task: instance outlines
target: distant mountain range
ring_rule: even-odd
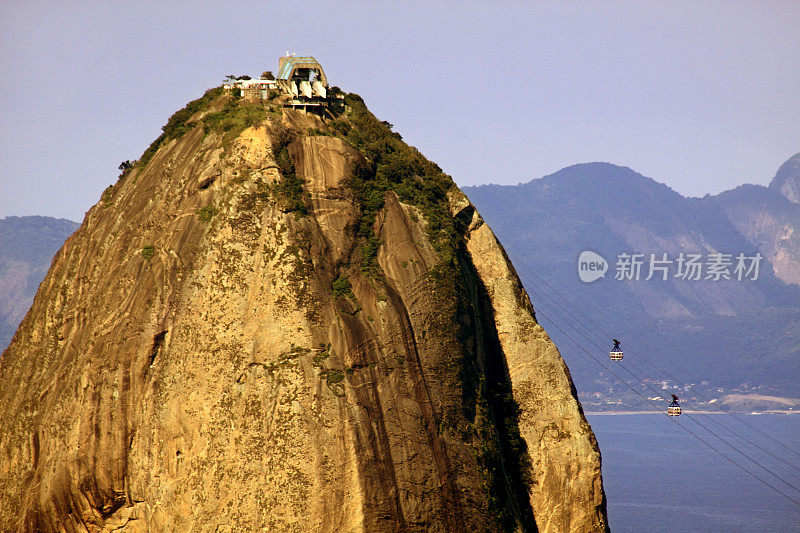
[[[0,353],[7,347],[20,322],[30,307],[38,287],[48,270],[54,255],[68,237],[80,226],[73,221],[40,216],[27,216],[25,217],[9,217],[0,219]]]
[[[569,336],[601,356],[611,347],[611,335],[677,379],[668,383],[705,382],[714,394],[717,388],[747,392],[770,390],[788,394],[800,394],[800,153],[783,164],[768,187],[747,184],[715,196],[688,198],[628,168],[605,163],[577,164],[545,177],[515,186],[488,185],[463,188],[503,243],[529,291],[538,315],[567,360],[583,400],[609,392],[615,381],[570,340]],[[586,284],[578,277],[578,256],[587,249],[597,253],[609,263],[605,278]],[[624,364],[639,364],[639,374],[657,382],[670,377],[631,356]],[[686,262],[691,253],[700,256],[700,280],[684,279]],[[624,266],[641,260],[640,279],[615,279],[623,274],[633,278],[632,270]],[[746,275],[758,253],[763,256],[756,281],[753,269]],[[652,278],[647,280],[652,253],[656,262]],[[736,272],[739,253],[745,268]],[[620,254],[643,254],[635,260]],[[714,280],[725,273],[730,279]],[[586,333],[595,344],[582,337]]]

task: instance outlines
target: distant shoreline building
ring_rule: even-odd
[[[284,106],[299,108],[306,110],[310,107],[329,107],[333,100],[341,100],[344,96],[337,91],[329,90],[328,81],[323,69],[319,62],[312,56],[297,57],[292,54],[279,58],[278,75],[274,76],[271,71],[265,71],[258,80],[247,77],[235,78],[229,76],[224,83],[224,88],[230,90],[238,90],[240,96],[249,100],[266,100],[276,96],[284,96]]]

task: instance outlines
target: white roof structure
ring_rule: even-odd
[[[231,80],[230,82],[226,82],[224,86],[229,89],[235,87],[244,89],[254,87],[260,88],[264,87],[267,88],[277,85],[277,80],[255,79],[250,79],[248,80]]]

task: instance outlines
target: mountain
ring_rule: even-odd
[[[744,185],[733,190],[722,193],[715,198],[715,203],[723,208],[729,220],[746,239],[760,250],[769,261],[776,276],[787,283],[800,285],[800,154],[796,154],[780,167],[768,188],[756,185]]]
[[[0,219],[0,352],[8,346],[17,327],[30,306],[37,288],[44,277],[56,252],[63,244],[67,237],[77,229],[78,224],[69,220],[38,216],[8,217]]]
[[[769,185],[769,189],[777,192],[783,196],[793,204],[800,204],[800,153],[793,156],[782,165]]]
[[[601,531],[607,529],[598,448],[561,355],[540,325],[517,275],[492,231],[451,179],[372,115],[357,95],[347,95],[342,110],[327,118],[290,108],[280,93],[241,99],[233,92],[214,88],[169,119],[162,136],[108,188],[58,254],[0,365],[0,530],[239,531],[430,531]]]
[[[620,395],[619,382],[589,358],[584,349],[600,356],[610,348],[613,336],[655,365],[639,369],[639,373],[662,388],[662,380],[671,388],[683,383],[708,382],[705,393],[719,396],[717,389],[743,391],[769,388],[790,394],[800,393],[797,378],[800,373],[800,277],[800,207],[778,192],[796,176],[786,169],[795,158],[782,167],[770,188],[748,185],[712,197],[686,198],[666,186],[626,168],[605,163],[576,164],[546,177],[516,186],[485,185],[464,189],[506,246],[542,318],[554,325],[550,330],[570,366],[585,403],[600,408]],[[727,279],[706,279],[709,271],[703,270],[699,281],[678,276],[680,254],[698,254],[705,268],[716,253],[728,254]],[[586,249],[600,254],[609,264],[605,278],[584,284],[578,276],[578,257]],[[622,254],[643,254],[640,279],[618,279]],[[735,270],[740,253],[748,269],[759,252],[763,257],[756,280],[753,272],[739,280]],[[648,281],[652,258],[667,271],[655,270]]]

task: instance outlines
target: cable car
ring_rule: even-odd
[[[681,417],[681,408],[678,403],[678,399],[679,399],[676,395],[672,394],[673,402],[668,406],[667,413],[670,416],[677,417]]]
[[[623,352],[620,347],[620,343],[617,339],[613,339],[614,345],[612,349],[609,353],[610,359],[612,361],[623,361]]]

